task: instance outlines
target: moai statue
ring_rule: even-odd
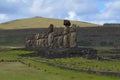
[[[33,49],[35,46],[35,34],[33,34],[32,33],[31,38],[30,44]]]
[[[39,47],[39,38],[40,34],[38,33],[36,34],[35,35],[35,41],[36,45],[34,46]]]
[[[77,45],[77,36],[76,32],[75,28],[76,30],[76,25],[74,23],[70,28],[70,47],[76,47]]]
[[[59,48],[63,48],[63,36],[62,31],[59,31],[58,36],[58,46]]]
[[[39,33],[36,33],[35,36],[36,41],[39,37]]]
[[[54,35],[53,29],[54,27],[53,23],[52,25],[51,23],[48,29],[48,46],[49,48],[53,48]]]
[[[52,32],[53,32],[54,25],[52,24],[50,24],[48,28],[48,34]]]
[[[30,47],[30,37],[27,37],[25,43],[25,47],[28,48]]]
[[[33,40],[33,35],[34,34],[30,35],[30,41],[29,45],[32,49],[34,41]]]
[[[27,39],[26,43],[26,47],[33,48],[34,48],[36,43],[35,42],[35,34],[30,35]]]
[[[39,34],[38,43],[38,47],[43,47],[43,33],[41,33]]]
[[[41,47],[44,47],[45,46],[45,42],[44,37],[45,35],[46,34],[42,33],[41,38]]]
[[[54,34],[54,38],[53,45],[54,48],[58,48],[58,32],[57,30]]]
[[[45,47],[48,47],[48,34],[45,34],[44,41]]]
[[[39,34],[38,43],[38,47],[41,47],[41,36],[43,35]]]
[[[70,43],[69,38],[70,27],[69,27],[71,24],[69,20],[64,20],[64,24],[65,26],[63,34],[64,34],[63,42],[63,46],[66,48],[70,47],[69,44]]]
[[[38,47],[38,43],[39,35],[41,34],[37,33],[35,35],[35,41],[36,45],[34,46]]]
[[[44,32],[43,39],[43,47],[47,46],[45,45],[46,41],[45,37],[45,33]]]

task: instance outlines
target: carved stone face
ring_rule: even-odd
[[[48,33],[54,32],[53,31],[54,25],[53,24],[49,24],[51,25],[48,27]]]

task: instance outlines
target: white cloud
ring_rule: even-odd
[[[7,17],[10,19],[16,19],[26,17],[40,16],[45,17],[59,18],[63,19],[63,18],[67,19],[83,21],[91,22],[100,23],[100,24],[106,22],[119,22],[120,20],[119,16],[120,12],[120,0],[87,0],[54,0],[1,0],[0,3],[0,14],[4,14],[7,14]],[[1,20],[5,19],[5,18],[1,18],[3,19]]]
[[[50,14],[51,12],[52,14],[53,5],[52,7],[47,5],[44,5],[42,4],[46,2],[43,0],[34,0],[32,6],[29,8],[30,12],[31,15],[35,15],[48,16],[49,18]]]
[[[7,0],[7,2],[16,2],[18,0]]]
[[[8,16],[5,14],[0,14],[0,23],[1,23],[8,19]]]
[[[7,2],[12,3],[19,2],[24,2],[25,3],[29,0],[6,0]]]
[[[29,8],[30,12],[29,14],[33,15],[42,16],[48,17],[59,18],[68,18],[73,20],[77,20],[84,19],[83,16],[87,14],[87,16],[98,12],[99,12],[98,8],[99,9],[97,6],[99,5],[95,4],[93,5],[92,6],[93,2],[94,1],[94,3],[98,2],[95,0],[89,0],[90,1],[86,0],[78,0],[80,1],[76,0],[71,0],[67,1],[63,0],[56,1],[58,0],[34,0],[32,6]]]
[[[119,16],[120,12],[120,0],[115,0],[114,2],[110,2],[106,3],[106,9],[102,14],[101,12],[101,16],[103,19],[108,19],[119,18],[116,16]],[[104,17],[102,17],[102,16],[103,16]]]
[[[74,20],[76,17],[76,13],[72,11],[68,13],[68,15],[67,19],[69,19]]]
[[[103,24],[103,23],[119,23],[120,22],[120,15],[119,14],[120,14],[120,0],[113,0],[113,1],[107,2],[104,4],[104,10],[103,11],[95,15],[95,16],[93,16],[93,17],[95,20],[91,21],[95,23],[100,23],[100,24]],[[92,17],[92,16],[91,17]]]
[[[0,20],[2,20],[7,19],[7,15],[5,14],[0,14]]]
[[[90,16],[92,14],[97,12],[98,11],[97,4],[91,5],[93,1],[96,3],[96,0],[78,0],[80,1],[76,0],[68,0],[70,1],[61,0],[57,1],[59,0],[6,0],[10,2],[10,5],[9,3],[7,8],[7,6],[0,6],[3,7],[2,10],[3,12],[1,13],[5,13],[9,15],[9,16],[13,16],[13,18],[15,18],[17,14],[18,18],[20,16],[25,16],[29,17],[34,16],[52,17],[53,18],[62,18],[60,19],[66,18],[74,20],[85,20],[86,14]]]
[[[75,11],[70,11],[69,13],[68,11],[68,16],[64,19],[75,20],[79,20],[77,21],[83,20],[83,17],[81,17],[74,12]]]
[[[43,1],[44,0],[34,0],[34,1],[31,8],[30,9],[31,13],[35,13],[34,14],[38,12],[39,11],[39,7],[42,5]]]

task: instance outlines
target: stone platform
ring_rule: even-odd
[[[83,57],[89,59],[96,59],[98,57],[97,52],[97,50],[92,48],[53,48],[55,49],[51,48],[34,48],[36,49],[32,49],[36,51],[37,52],[29,55],[30,56],[39,56],[49,58],[57,58],[72,57]]]

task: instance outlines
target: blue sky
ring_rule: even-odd
[[[38,16],[50,18],[67,19],[81,21],[89,22],[94,23],[100,24],[107,23],[119,23],[120,21],[120,0],[0,0],[0,23],[12,20],[20,19],[24,18],[28,18],[36,16]]]

